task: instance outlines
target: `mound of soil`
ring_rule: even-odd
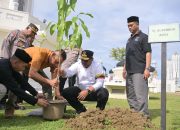
[[[150,122],[150,120],[145,117],[141,114],[130,110],[128,109],[115,108],[111,109],[107,109],[102,111],[100,110],[89,110],[83,113],[82,113],[74,118],[69,119],[66,121],[66,125],[72,129],[75,130],[96,130],[100,129],[113,130],[143,130],[147,129],[156,130],[155,126]]]

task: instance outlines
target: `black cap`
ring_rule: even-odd
[[[135,16],[129,16],[131,17],[127,18],[127,23],[132,22],[138,22],[139,24],[139,17]]]
[[[35,34],[37,34],[38,30],[39,30],[35,24],[31,23],[27,26],[30,27]]]
[[[89,50],[83,50],[81,54],[81,59],[84,60],[88,60],[92,58],[93,58],[93,56],[94,52]]]
[[[29,63],[32,59],[29,54],[24,51],[24,50],[17,48],[14,54],[15,56],[21,60],[26,63]]]

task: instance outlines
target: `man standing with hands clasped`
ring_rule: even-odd
[[[149,117],[148,104],[148,78],[150,75],[151,54],[151,46],[148,42],[148,36],[142,32],[139,28],[139,18],[136,16],[132,16],[127,19],[127,21],[129,30],[131,33],[131,35],[126,45],[126,62],[124,66],[123,73],[123,77],[126,78],[126,86],[127,98],[130,108],[136,111],[141,112],[145,115],[143,116]]]

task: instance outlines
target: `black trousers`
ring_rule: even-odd
[[[67,78],[64,78],[60,76],[59,79],[60,83],[59,84],[59,88],[61,95],[64,88],[65,83],[67,79]],[[76,81],[76,75],[73,76],[68,78],[68,82],[69,87],[73,87]]]
[[[84,105],[77,99],[78,96],[81,91],[78,87],[68,87],[70,88],[65,88],[62,93],[62,95],[68,102],[76,111],[82,111],[80,110],[84,109]],[[102,87],[103,88],[101,88],[96,91],[89,94],[85,99],[85,101],[97,101],[97,103],[96,107],[102,109],[100,110],[104,110],[107,102],[108,100],[109,94],[107,89]]]

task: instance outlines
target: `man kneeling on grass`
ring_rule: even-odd
[[[97,62],[93,59],[93,52],[89,50],[83,50],[81,54],[81,60],[77,62],[71,66],[66,70],[61,69],[60,72],[59,70],[61,76],[68,77],[70,77],[76,74],[77,76],[77,87],[73,87],[65,88],[62,93],[62,95],[68,102],[76,111],[79,114],[86,111],[86,110],[85,106],[79,101],[97,101],[97,103],[96,107],[101,110],[104,110],[108,99],[109,94],[106,88],[103,88],[104,78],[103,69],[101,64]]]
[[[9,59],[0,59],[0,100],[5,96],[8,90],[9,90],[14,93],[17,97],[19,97],[24,100],[28,103],[32,105],[38,104],[37,105],[45,107],[48,105],[48,101],[44,99],[43,100],[43,95],[38,93],[22,76],[19,72],[22,72],[28,64],[32,59],[24,50],[18,49],[14,52],[16,53]],[[5,117],[10,118],[8,117],[13,117],[14,113],[14,107],[12,103],[11,107],[9,104],[9,108],[6,108],[5,113]],[[27,90],[30,94],[27,93],[23,90]]]

